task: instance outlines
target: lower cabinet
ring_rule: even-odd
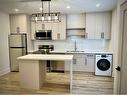
[[[95,72],[95,59],[94,54],[85,54],[85,71],[90,72]]]
[[[94,54],[72,54],[74,55],[73,64],[73,71],[80,71],[91,72],[95,72],[95,68],[94,70],[95,66],[95,61]],[[69,71],[70,69],[69,68],[69,64],[66,60],[65,67],[65,71]]]

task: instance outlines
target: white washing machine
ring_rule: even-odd
[[[96,54],[96,58],[95,69],[95,75],[109,76],[113,75],[112,74],[112,54]]]

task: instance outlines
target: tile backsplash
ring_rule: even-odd
[[[73,39],[70,40],[71,39],[64,41],[40,41],[42,40],[38,41],[35,41],[34,44],[34,50],[37,50],[38,49],[38,45],[54,45],[54,50],[57,51],[61,51],[74,50],[75,44],[75,40],[76,40],[76,44],[77,50],[79,50],[84,51],[82,50],[86,51],[84,50],[95,51],[108,51],[109,49],[109,44],[110,40],[102,40],[104,39],[100,40],[101,39],[97,40],[88,40],[84,39],[86,40],[82,39]]]

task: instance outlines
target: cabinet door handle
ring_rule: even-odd
[[[85,58],[85,65],[87,65],[87,58]]]
[[[86,31],[85,36],[86,40],[88,37],[88,33]]]
[[[101,32],[101,38],[104,39],[104,32]]]
[[[42,24],[42,29],[45,29],[45,24]]]
[[[73,64],[76,64],[76,59],[73,59]]]
[[[57,33],[57,39],[60,39],[60,33]]]
[[[103,35],[103,39],[104,37],[104,32],[102,33]]]
[[[94,57],[94,55],[92,54],[88,54],[87,57]]]

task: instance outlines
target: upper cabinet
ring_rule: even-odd
[[[73,14],[67,15],[67,29],[76,28],[85,28],[85,13],[81,13],[83,14]]]
[[[66,32],[67,35],[67,39],[69,37],[76,36],[85,38],[85,13],[81,13],[83,14],[71,14],[67,15],[67,32],[66,30],[67,34]]]
[[[11,33],[17,33],[19,31],[21,33],[27,33],[27,25],[28,27],[27,20],[27,15],[21,14],[11,14],[10,17],[10,29]]]
[[[101,12],[99,13],[87,13],[86,16],[86,38],[89,39],[111,39],[111,12]]]
[[[56,23],[52,22],[40,22],[42,21],[39,22],[31,21],[31,39],[34,40],[35,38],[34,39],[35,31],[38,30],[52,30],[52,40],[66,40],[66,15],[61,15],[60,18],[61,18],[61,22],[54,22]]]
[[[61,22],[57,23],[53,23],[52,25],[52,29],[53,33],[52,38],[54,40],[66,40],[66,15],[61,15],[60,18],[61,18]]]

